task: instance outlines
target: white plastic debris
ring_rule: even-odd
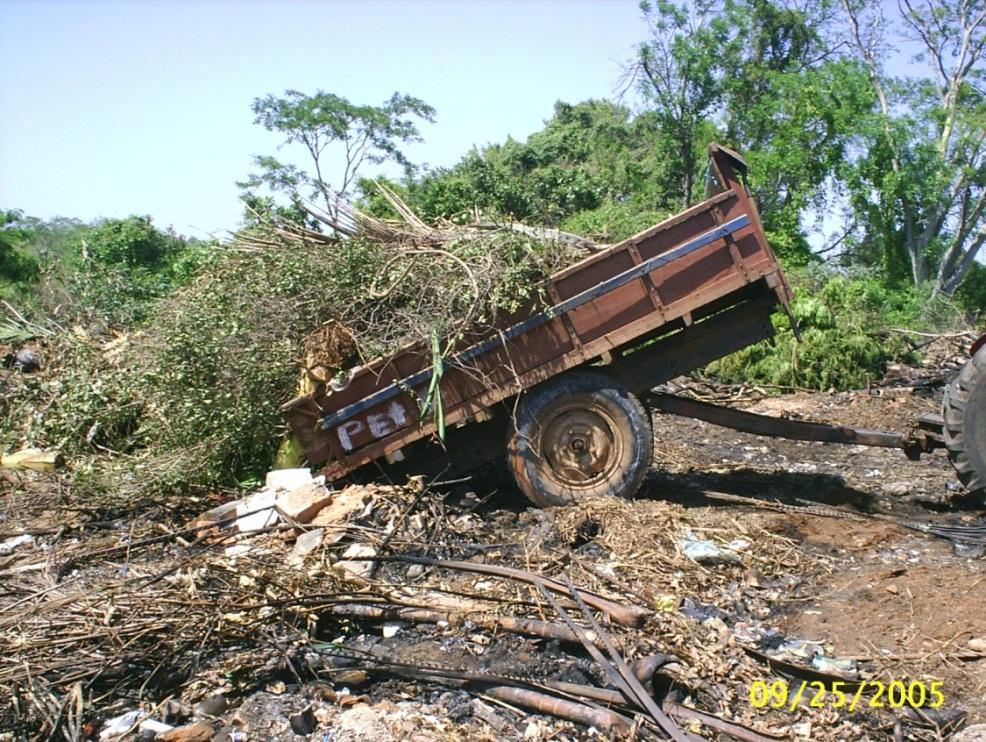
[[[813,657],[810,664],[815,669],[821,672],[826,673],[840,675],[844,677],[856,677],[858,673],[856,660],[831,657],[826,657],[820,654]]]
[[[718,546],[711,541],[686,537],[681,542],[685,556],[694,561],[701,564],[736,564],[740,563],[739,555],[732,551]]]
[[[811,660],[824,654],[821,642],[801,639],[790,639],[785,641],[776,648],[777,653]]]
[[[0,544],[0,554],[8,554],[20,546],[25,544],[29,544],[35,542],[35,537],[28,534],[23,534],[21,535],[9,538]]]
[[[106,721],[99,734],[99,740],[109,740],[123,735],[130,731],[146,713],[138,709],[130,711]]]
[[[139,727],[140,731],[148,735],[153,734],[162,734],[169,731],[174,728],[173,726],[157,720],[151,719],[146,719],[140,723]]]
[[[397,635],[400,631],[402,627],[398,624],[393,623],[383,624],[382,630],[382,634],[384,638],[391,638]]]
[[[275,524],[278,520],[278,516],[275,511],[276,495],[274,489],[267,489],[256,492],[237,503],[237,515],[240,516],[236,522],[238,529],[242,532],[259,530]]]
[[[270,471],[266,476],[265,488],[273,491],[280,490],[290,491],[298,488],[313,481],[311,473],[308,468],[295,468]],[[322,480],[324,483],[324,476]]]

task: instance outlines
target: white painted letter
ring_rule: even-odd
[[[353,450],[352,436],[358,434],[366,429],[364,423],[359,420],[351,420],[337,427],[338,436],[344,450],[349,451]]]

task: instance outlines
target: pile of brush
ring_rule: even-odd
[[[13,370],[5,374],[5,398],[0,407],[0,453],[33,448],[63,452],[81,495],[129,501],[170,493],[246,483],[270,467],[284,430],[278,406],[299,392],[299,375],[308,384],[330,381],[337,373],[421,340],[440,353],[465,329],[484,330],[504,315],[546,301],[539,294],[546,276],[597,248],[593,243],[571,235],[514,224],[427,225],[391,192],[381,189],[397,218],[378,219],[340,202],[331,213],[308,207],[306,224],[262,214],[216,254],[190,283],[156,302],[143,325],[112,336],[78,327],[48,336],[48,365],[36,380]]]
[[[515,223],[425,223],[397,195],[381,184],[378,190],[397,218],[380,219],[339,200],[330,212],[305,203],[301,207],[310,217],[310,224],[258,215],[258,224],[240,233],[234,243],[237,249],[256,252],[322,247],[325,262],[358,267],[362,271],[355,281],[341,280],[323,287],[341,300],[332,319],[347,330],[352,346],[336,360],[341,364],[355,354],[363,361],[393,352],[409,342],[454,336],[467,329],[483,329],[496,321],[496,317],[542,299],[539,293],[544,277],[600,248],[596,243],[577,235]],[[312,352],[319,350],[318,343],[309,345]]]

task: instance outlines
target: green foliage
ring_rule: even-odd
[[[477,213],[490,220],[514,220],[553,227],[582,212],[604,209],[598,219],[586,216],[587,228],[605,230],[610,217],[621,211],[630,219],[630,198],[641,211],[670,211],[661,184],[666,161],[655,149],[655,131],[652,116],[632,117],[628,108],[605,101],[591,100],[574,105],[557,101],[552,118],[524,142],[512,140],[470,151],[455,167],[435,170],[405,181],[397,192],[422,217],[462,222],[475,219]],[[389,206],[374,197],[372,189],[364,185],[362,206],[372,213],[389,217]]]
[[[181,238],[171,232],[157,229],[148,217],[132,216],[125,219],[104,219],[89,225],[61,218],[46,221],[24,216],[20,211],[0,212],[0,298],[9,298],[26,311],[67,324],[79,323],[91,330],[131,327],[145,320],[150,303],[187,282],[210,260],[215,248],[214,242]]]
[[[635,201],[619,202],[609,201],[595,209],[581,211],[565,219],[560,226],[563,230],[588,237],[602,243],[615,243],[632,236],[651,227],[669,216],[669,212],[649,208]]]
[[[83,257],[100,266],[117,266],[128,269],[143,268],[153,270],[161,267],[177,248],[168,236],[152,226],[150,217],[132,216],[126,219],[113,219],[102,222],[84,239],[82,245]]]
[[[904,334],[893,329],[907,328],[931,331],[954,327],[960,320],[954,306],[940,300],[932,302],[928,296],[910,287],[891,289],[875,274],[848,275],[820,268],[787,272],[796,296],[791,307],[801,333],[801,341],[796,341],[787,316],[775,314],[775,338],[744,349],[710,365],[705,372],[720,380],[735,383],[757,383],[822,390],[859,388],[882,377],[887,362],[915,360]]]
[[[291,396],[298,379],[295,363],[303,335],[328,316],[334,297],[323,289],[336,278],[318,249],[225,255],[210,271],[156,306],[153,326],[148,328],[146,339],[135,348],[140,390],[145,405],[138,431],[141,444],[148,449],[149,467],[156,461],[170,462],[163,472],[157,472],[155,486],[161,488],[200,484],[229,484],[266,470],[275,452],[280,426],[278,406]],[[169,465],[175,460],[182,462],[180,467]]]
[[[151,304],[155,299],[167,295],[194,275],[201,264],[208,260],[213,244],[186,240],[168,232],[163,232],[154,227],[149,217],[132,216],[125,219],[107,219],[82,232],[79,238],[79,265],[77,271],[67,277],[72,292],[85,309],[88,323],[108,327],[127,327],[137,325],[146,320]]]
[[[148,328],[117,337],[82,334],[56,336],[45,344],[46,370],[40,374],[13,374],[0,377],[5,386],[0,403],[0,446],[38,445],[63,451],[73,463],[77,488],[95,497],[150,497],[199,485],[234,485],[243,478],[263,473],[272,460],[282,426],[277,407],[295,391],[300,340],[332,312],[339,311],[339,301],[323,287],[348,283],[351,288],[363,281],[365,260],[355,242],[342,260],[327,262],[321,249],[273,251],[262,253],[210,252],[211,265],[182,289],[152,302]]]
[[[265,187],[274,193],[285,193],[295,208],[302,197],[319,197],[331,213],[335,210],[337,195],[346,198],[362,167],[392,161],[409,168],[410,164],[401,146],[421,140],[416,119],[430,122],[434,120],[435,110],[419,98],[396,92],[379,106],[353,104],[346,98],[319,90],[311,95],[288,89],[281,98],[271,95],[255,99],[252,105],[256,124],[283,136],[285,144],[300,144],[305,151],[313,171],[309,172],[295,165],[282,162],[271,156],[257,156],[253,159],[258,171],[239,184],[247,198],[257,199],[257,189]],[[324,150],[332,144],[340,145],[345,161],[343,172],[333,179],[322,168]]]
[[[776,251],[792,264],[805,265],[810,259],[809,245],[800,223],[807,211],[824,211],[826,190],[836,167],[846,158],[855,138],[856,123],[872,110],[874,95],[862,65],[838,56],[825,37],[832,29],[832,3],[825,1],[799,7],[767,0],[713,0],[681,5],[664,1],[642,4],[649,32],[630,70],[651,110],[658,134],[655,144],[669,164],[665,186],[677,198],[677,205],[692,203],[699,198],[704,147],[713,140],[727,143],[746,155],[751,167],[750,186],[760,205],[766,230],[774,239]]]
[[[707,118],[722,97],[722,77],[717,66],[729,47],[731,29],[720,3],[715,0],[700,0],[690,3],[677,3],[670,0],[641,1],[640,7],[648,28],[648,38],[637,47],[637,58],[632,70],[640,91],[650,105],[661,135],[655,143],[669,166],[669,194],[681,209],[697,201],[698,171],[702,164]]]
[[[36,258],[24,250],[24,243],[28,241],[29,231],[23,224],[23,212],[16,210],[0,211],[0,298],[12,298],[20,288],[36,280],[40,267]]]
[[[964,310],[974,317],[975,321],[981,324],[986,318],[986,266],[975,262],[971,267],[955,294],[955,299]]]
[[[856,221],[850,256],[854,261],[878,267],[893,280],[908,280],[919,286],[930,281],[933,293],[953,294],[986,242],[986,100],[982,87],[986,77],[986,14],[981,1],[972,3],[943,0],[900,4],[896,25],[885,20],[883,6],[875,0],[855,0],[846,3],[847,41],[868,72],[870,83],[880,102],[858,129],[856,153],[840,167]],[[929,77],[898,78],[885,60],[885,50],[892,35],[907,39],[920,50],[919,55],[932,71]]]
[[[31,446],[60,450],[70,457],[102,451],[129,451],[135,444],[134,433],[142,405],[139,399],[138,386],[131,371],[119,365],[117,352],[102,339],[78,331],[74,334],[53,336],[44,340],[42,350],[46,371],[40,374],[11,374],[0,377],[0,418],[4,423],[0,428],[0,448],[17,448]]]

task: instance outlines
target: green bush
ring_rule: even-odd
[[[73,334],[54,336],[39,343],[43,364],[42,374],[22,374],[14,369],[0,375],[0,449],[15,449],[26,446],[56,449],[72,458],[100,451],[125,452],[133,448],[134,434],[142,407],[133,374],[117,362],[119,356],[114,350],[123,340],[110,341],[90,336],[80,330]]]
[[[578,212],[562,222],[561,229],[585,236],[603,243],[615,243],[632,236],[658,223],[668,216],[667,212],[645,207],[635,203],[608,201],[597,208]]]
[[[956,301],[969,313],[973,316],[974,321],[981,323],[986,317],[986,266],[974,262],[955,294]]]
[[[875,276],[864,274],[845,274],[818,266],[787,272],[795,294],[791,309],[801,332],[801,342],[795,339],[788,317],[782,311],[774,315],[775,337],[739,351],[706,367],[704,373],[728,383],[754,383],[819,390],[860,388],[882,376],[888,362],[916,360],[904,333],[895,330],[904,329],[925,330],[954,329],[961,321],[957,308],[945,299],[933,300],[912,288],[890,288]]]
[[[80,261],[76,271],[68,279],[73,293],[87,309],[87,323],[109,327],[125,327],[137,325],[145,321],[154,300],[167,295],[188,281],[209,258],[215,244],[187,240],[153,226],[150,217],[131,216],[125,219],[103,220],[79,236]]]
[[[11,298],[17,295],[25,285],[35,281],[40,271],[37,258],[24,250],[24,244],[28,239],[30,232],[25,228],[23,213],[17,210],[4,211],[0,208],[0,298]]]
[[[89,497],[120,499],[152,498],[169,491],[183,491],[196,486],[235,485],[238,480],[267,471],[283,428],[278,407],[295,392],[298,379],[297,362],[302,339],[325,318],[340,311],[338,297],[324,287],[347,282],[353,287],[368,275],[364,252],[356,242],[334,259],[327,261],[324,248],[245,253],[209,250],[210,270],[203,270],[185,287],[148,303],[148,326],[125,333],[59,334],[43,344],[44,370],[40,374],[0,373],[0,448],[11,449],[32,445],[60,450],[68,456],[78,490]]]
[[[328,260],[323,249],[277,250],[249,253],[227,252],[193,282],[157,303],[145,335],[134,343],[124,363],[135,371],[134,383],[143,404],[134,442],[139,458],[124,465],[147,490],[183,489],[192,485],[231,485],[243,478],[261,474],[269,467],[283,428],[278,407],[293,395],[298,382],[297,361],[304,336],[338,310],[338,299],[325,287],[364,279],[359,250],[354,243],[341,259]],[[119,474],[119,466],[110,467],[101,479],[107,482]]]

